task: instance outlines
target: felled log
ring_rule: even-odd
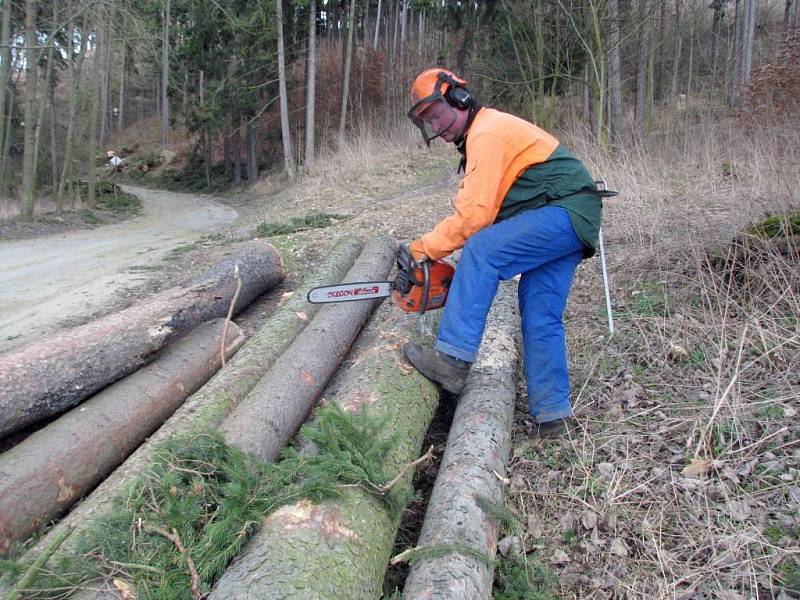
[[[323,263],[264,323],[261,327],[209,382],[182,404],[171,418],[106,479],[25,555],[29,558],[39,553],[52,537],[65,527],[74,525],[76,534],[67,539],[60,550],[65,553],[72,552],[78,534],[109,511],[114,497],[126,483],[140,476],[152,464],[155,448],[167,438],[184,432],[216,430],[233,407],[245,397],[269,368],[305,327],[322,305],[309,305],[305,297],[309,288],[340,281],[352,264],[363,245],[354,237],[342,237],[327,254]]]
[[[453,599],[491,599],[493,571],[492,563],[458,551],[465,548],[485,556],[491,561],[496,554],[497,528],[478,505],[479,499],[493,503],[502,503],[503,493],[500,477],[505,477],[510,447],[510,440],[516,394],[519,354],[515,339],[519,330],[516,308],[516,286],[506,282],[501,287],[490,314],[480,350],[456,409],[448,437],[446,447],[425,516],[417,547],[421,549],[429,548],[450,549],[448,553],[433,552],[431,557],[418,559],[413,565],[404,587],[403,598],[408,600]]]
[[[305,420],[319,394],[335,371],[378,301],[373,300],[341,303],[325,306],[233,412],[220,428],[227,442],[262,460],[274,460],[288,440]],[[347,275],[345,281],[365,281],[385,279],[391,269],[396,253],[395,243],[387,238],[377,237],[367,242],[361,254]]]
[[[116,380],[134,371],[151,360],[159,349],[173,342],[204,321],[226,316],[236,288],[234,269],[238,264],[242,285],[236,304],[236,312],[250,304],[257,296],[279,284],[285,275],[280,256],[274,247],[261,240],[254,240],[246,244],[199,277],[185,284],[160,293],[150,299],[85,325],[73,328],[28,347],[0,356],[0,437],[44,418],[64,411]]]
[[[343,488],[341,497],[315,505],[305,501],[280,508],[265,519],[260,530],[225,572],[210,595],[210,600],[257,598],[264,600],[272,599],[323,600],[338,598],[353,600],[378,598],[401,516],[391,514],[383,500],[359,487]],[[421,446],[438,402],[436,387],[409,366],[402,353],[402,345],[415,337],[418,326],[415,315],[409,315],[385,302],[359,339],[359,348],[347,370],[342,370],[326,392],[326,398],[348,411],[359,411],[362,407],[372,416],[386,419],[385,436],[397,435],[397,440],[384,465],[387,475],[397,474],[419,455]],[[413,471],[408,470],[396,485],[409,490]]]
[[[203,385],[221,367],[220,344],[225,319],[217,319],[201,325],[165,351],[152,363],[109,386],[76,408],[33,434],[0,457],[0,554],[7,554],[14,542],[22,540],[68,508],[130,454],[146,437],[162,424],[188,396]],[[227,331],[225,347],[226,356],[232,355],[245,341],[239,327],[230,322]]]

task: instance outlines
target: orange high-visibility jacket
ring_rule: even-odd
[[[559,145],[557,139],[536,125],[510,114],[493,109],[483,108],[476,114],[468,131],[466,146],[467,161],[464,174],[454,204],[454,213],[444,219],[430,232],[410,244],[411,251],[417,260],[423,254],[431,259],[439,259],[462,247],[467,239],[478,231],[494,222],[507,193],[519,176],[530,166],[545,162]]]

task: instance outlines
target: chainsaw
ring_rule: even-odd
[[[426,259],[420,263],[414,261],[408,245],[401,245],[397,259],[397,275],[393,281],[356,282],[313,288],[307,294],[308,301],[315,304],[378,299],[391,295],[393,303],[406,312],[423,314],[427,311],[442,308],[445,304],[455,269],[449,263],[439,260],[430,261]]]

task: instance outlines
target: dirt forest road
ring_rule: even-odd
[[[121,290],[143,281],[147,276],[144,268],[158,264],[170,250],[183,243],[195,241],[201,236],[231,223],[238,216],[236,211],[207,197],[124,186],[125,191],[136,194],[142,201],[143,214],[133,219],[95,229],[67,233],[45,238],[0,242],[0,353],[57,330],[102,308]]]

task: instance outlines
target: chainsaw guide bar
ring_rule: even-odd
[[[307,295],[307,300],[313,304],[355,301],[384,298],[390,295],[393,289],[393,283],[390,281],[378,281],[376,282],[361,282],[345,283],[337,285],[318,287],[309,291]]]

